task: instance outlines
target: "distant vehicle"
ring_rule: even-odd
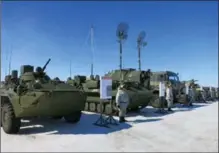
[[[151,78],[150,81],[150,85],[153,91],[154,91],[154,95],[158,98],[154,98],[156,99],[150,103],[152,107],[158,108],[160,107],[159,98],[159,84],[161,80],[165,82],[170,81],[172,85],[173,91],[173,102],[176,103],[186,103],[186,99],[185,90],[185,83],[180,82],[178,75],[179,74],[171,71],[159,71],[157,72],[152,72]],[[165,106],[167,106],[167,103],[165,103]]]

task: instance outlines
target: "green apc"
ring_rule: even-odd
[[[154,95],[156,98],[150,102],[150,105],[155,108],[159,108],[160,107],[159,98],[159,85],[160,81],[163,81],[164,83],[169,82],[171,82],[173,91],[173,103],[178,103],[185,104],[186,102],[185,85],[185,83],[183,83],[179,80],[178,73],[176,73],[172,71],[158,71],[156,72],[152,72],[151,75],[150,80],[150,84],[151,90],[153,90]],[[165,101],[165,106],[166,108],[167,104]]]
[[[39,67],[35,68],[37,72],[34,72],[34,67],[30,65],[21,65],[20,77],[18,77],[18,70],[13,70],[11,74],[5,77],[4,84],[1,84],[0,90],[1,112],[1,125],[5,133],[10,134],[14,134],[18,133],[21,125],[21,119],[26,118],[45,117],[60,118],[64,117],[65,121],[69,123],[76,123],[80,121],[81,115],[81,111],[84,109],[87,96],[83,91],[79,90],[73,86],[60,82],[56,80],[51,80],[50,78],[44,71],[46,67],[50,61],[50,58],[43,68]]]
[[[115,99],[118,87],[122,81],[125,85],[130,98],[130,103],[128,107],[128,111],[136,111],[140,109],[145,108],[149,103],[153,97],[153,93],[148,88],[143,85],[147,80],[146,72],[142,71],[137,71],[134,69],[127,69],[117,70],[117,69],[109,72],[104,75],[104,77],[110,77],[112,80],[112,104],[108,101],[104,102],[102,106],[103,107],[102,109],[104,114],[114,114],[114,115],[118,114],[118,110],[115,103]],[[67,83],[72,85],[78,87],[78,89],[83,89],[87,94],[87,101],[85,107],[85,111],[96,112],[100,113],[101,109],[100,100],[100,78],[97,74],[95,77],[91,74],[90,78],[86,78],[86,76],[77,76],[73,79],[68,78]]]

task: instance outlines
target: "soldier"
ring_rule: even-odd
[[[173,97],[172,86],[170,82],[168,82],[166,86],[167,86],[166,89],[166,97],[167,103],[168,111],[172,111],[172,108],[171,110],[173,103]]]
[[[120,123],[125,122],[126,122],[125,118],[126,112],[129,102],[129,96],[126,91],[125,86],[124,84],[120,84],[120,85],[117,92],[116,97],[116,103],[119,110],[119,121]]]
[[[189,87],[189,98],[190,96],[189,102],[189,106],[193,106],[193,102],[195,101],[195,89],[194,84],[191,84]]]
[[[201,101],[205,103],[206,103],[206,93],[204,89],[203,88],[203,87],[200,88],[201,96]]]

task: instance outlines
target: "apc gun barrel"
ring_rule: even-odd
[[[50,57],[42,69],[42,71],[44,71],[51,60]]]

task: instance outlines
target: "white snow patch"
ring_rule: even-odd
[[[138,113],[128,115],[127,119],[129,122],[116,126],[112,126],[109,129],[95,126],[92,124],[97,120],[99,116],[98,114],[84,112],[80,122],[75,125],[65,123],[64,120],[60,121],[48,120],[34,120],[30,122],[24,121],[19,135],[6,135],[1,128],[1,151],[4,152],[80,152],[113,152],[115,151],[120,152],[124,151],[143,152],[209,152],[218,152],[218,101],[210,104],[195,104],[194,108],[174,108],[174,113],[161,116],[154,113],[155,109],[149,107],[144,109],[139,115]]]

